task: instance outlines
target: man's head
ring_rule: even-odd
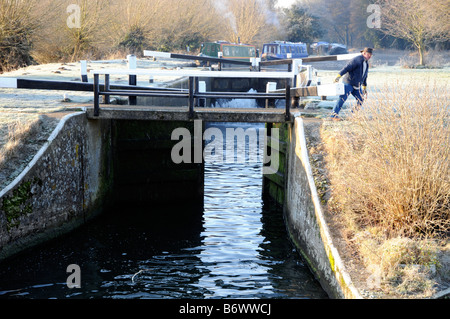
[[[362,54],[367,61],[369,61],[372,56],[373,52],[373,49],[371,48],[365,47],[367,48],[363,48],[365,49],[361,51]]]

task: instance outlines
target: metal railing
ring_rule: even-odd
[[[269,100],[286,99],[285,112],[285,120],[290,121],[291,93],[291,85],[293,77],[293,72],[239,72],[223,71],[219,72],[211,71],[177,70],[137,70],[103,69],[90,71],[94,77],[94,116],[98,117],[100,114],[100,97],[105,96],[105,104],[109,104],[109,96],[148,97],[181,98],[186,99],[190,118],[194,118],[194,109],[200,99],[214,98],[217,99],[260,99]],[[286,87],[283,93],[276,92],[270,93],[224,92],[207,92],[199,89],[198,78],[251,78],[286,79]],[[153,76],[176,76],[188,78],[188,90],[179,90],[163,91],[151,88],[133,90],[113,88],[110,84],[110,76],[119,74],[137,77],[138,75]],[[100,85],[100,75],[104,75],[104,85]]]

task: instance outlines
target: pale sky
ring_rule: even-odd
[[[277,6],[284,7],[289,7],[298,0],[278,0]]]

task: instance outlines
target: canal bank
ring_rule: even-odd
[[[362,297],[354,284],[338,251],[335,246],[324,215],[314,180],[307,147],[303,118],[297,117],[291,127],[289,134],[290,141],[289,146],[289,159],[285,197],[285,219],[292,240],[317,277],[328,294],[334,298],[361,299]]]

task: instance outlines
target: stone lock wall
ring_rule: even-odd
[[[112,180],[112,172],[110,150],[110,127],[108,122],[103,121],[87,121],[85,113],[76,113],[65,117],[60,123],[46,143],[20,176],[0,193],[0,261],[16,253],[71,230],[98,214],[110,190],[110,184]]]

